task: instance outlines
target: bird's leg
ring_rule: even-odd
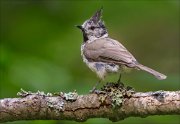
[[[117,82],[119,85],[121,82],[121,74],[120,72],[119,78]]]
[[[121,83],[121,78],[122,76],[120,72],[119,78],[117,82],[118,86],[124,87],[124,85],[122,81]]]

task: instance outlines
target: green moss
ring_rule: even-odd
[[[65,93],[62,94],[62,97],[67,101],[75,101],[77,99],[78,95],[76,91],[73,92]]]
[[[58,115],[59,111],[64,111],[64,103],[65,105],[64,100],[62,97],[52,97],[55,96],[51,93],[47,93],[47,94],[43,91],[38,91],[34,93],[30,91],[26,91],[22,89],[21,88],[20,92],[17,93],[18,96],[25,97],[30,95],[34,95],[43,96],[44,101],[45,100],[48,107],[53,110],[54,110]]]
[[[134,89],[128,86],[129,87],[125,87],[122,83],[108,83],[100,90],[105,91],[105,94],[99,96],[99,99],[102,104],[105,100],[108,95],[111,99],[113,108],[114,107],[118,107],[122,106],[123,102],[125,98],[130,98],[135,91],[134,90]]]
[[[17,94],[18,96],[25,97],[29,95],[35,95],[46,96],[49,97],[54,95],[51,93],[47,93],[47,94],[43,91],[39,91],[38,89],[38,91],[34,93],[30,91],[26,91],[21,88],[19,92]]]
[[[99,95],[99,101],[102,103],[104,103],[107,97],[106,93],[105,95]]]

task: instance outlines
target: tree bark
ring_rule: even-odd
[[[121,95],[117,93],[113,95],[111,94],[115,93],[111,88],[111,91],[105,90],[97,93],[93,93],[85,95],[79,95],[75,92],[65,93],[59,93],[55,95],[50,93],[46,94],[38,91],[37,93],[27,92],[23,90],[18,94],[22,98],[6,98],[0,100],[0,122],[4,122],[22,120],[66,120],[85,121],[90,118],[108,118],[112,121],[118,121],[130,117],[144,117],[152,115],[173,115],[180,114],[180,91],[167,91],[145,92],[146,93],[138,92],[133,92],[129,96],[127,92],[130,90],[126,90],[126,94]]]

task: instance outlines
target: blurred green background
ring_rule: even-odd
[[[16,93],[22,88],[26,90],[35,91],[55,92],[62,91],[68,92],[76,89],[79,94],[87,94],[89,91],[98,80],[95,74],[90,71],[82,61],[80,54],[80,46],[82,42],[82,35],[80,31],[73,26],[77,24],[82,24],[85,20],[89,18],[94,14],[96,10],[103,6],[103,19],[111,37],[120,41],[137,59],[141,63],[162,72],[168,76],[167,80],[160,81],[145,72],[133,70],[131,73],[123,74],[122,81],[127,85],[134,87],[138,91],[174,90],[180,90],[180,46],[180,36],[179,38],[180,30],[180,8],[178,0],[161,0],[155,1],[141,0],[135,1],[131,0],[115,1],[108,0],[104,1],[60,1],[56,0],[52,1],[37,1],[33,0],[15,1],[1,0],[1,10],[0,27],[1,31],[0,56],[0,98],[11,97],[16,97]],[[140,124],[146,123],[147,124],[180,124],[179,116],[172,115],[170,116],[153,116],[145,118],[132,117],[116,123],[127,124],[135,123]],[[77,123],[73,121],[19,121],[10,123],[9,124],[58,124]],[[104,124],[113,123],[106,119],[90,119],[83,124],[99,123]],[[108,80],[115,81],[118,79],[118,75],[107,78]]]

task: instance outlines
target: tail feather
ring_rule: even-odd
[[[157,79],[162,80],[166,79],[167,77],[167,76],[152,69],[141,64],[138,64],[136,67],[141,70],[145,71],[155,76]]]

